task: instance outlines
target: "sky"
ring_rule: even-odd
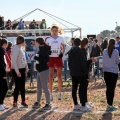
[[[12,19],[10,20],[14,20],[35,9],[38,8],[52,14],[70,22],[82,28],[82,35],[84,36],[88,34],[99,34],[101,31],[106,30],[114,30],[116,26],[116,22],[118,22],[118,25],[120,25],[120,0],[1,0],[0,3],[0,15],[3,16],[4,16],[5,20]],[[32,21],[33,19],[41,21],[40,20],[44,18],[45,18],[47,22],[47,26],[51,26],[52,23],[57,23],[55,24],[61,25],[43,13],[44,12],[37,11],[32,14],[24,19],[25,20],[30,20]],[[74,28],[74,26],[72,26],[63,22],[66,25],[70,28]]]

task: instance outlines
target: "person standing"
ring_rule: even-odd
[[[89,46],[88,51],[89,49],[89,53],[90,55],[92,50],[93,44],[93,38],[91,37],[89,37]]]
[[[51,101],[53,101],[53,96],[52,92],[53,88],[53,85],[54,71],[55,66],[57,70],[58,86],[59,91],[58,94],[58,100],[61,100],[62,98],[62,74],[63,62],[62,60],[63,54],[65,50],[64,39],[60,36],[57,35],[62,32],[61,28],[60,30],[58,26],[54,25],[53,25],[51,29],[51,37],[47,38],[46,40],[46,44],[50,46],[51,47],[51,51],[50,60],[48,63],[49,69],[50,67],[49,81],[50,97]]]
[[[43,38],[39,37],[36,40],[36,46],[40,47],[39,48],[39,51],[34,58],[37,62],[36,64],[37,74],[37,100],[34,104],[33,107],[40,107],[40,103],[42,95],[42,89],[43,89],[45,94],[46,100],[46,104],[43,108],[44,110],[48,110],[51,109],[50,100],[50,93],[48,87],[48,82],[49,72],[49,68],[47,63],[48,63],[50,59],[49,57],[50,51],[50,47],[45,43]]]
[[[102,52],[103,51],[105,50],[103,49],[106,49],[108,45],[108,38],[106,37],[101,45]]]
[[[86,73],[87,84],[87,88],[88,88],[89,80],[89,74],[91,67],[92,62],[96,62],[97,60],[96,59],[92,57],[93,58],[88,58],[88,54],[90,53],[87,53],[88,45],[89,47],[88,40],[87,38],[83,38],[83,40],[81,42],[81,50],[83,51],[85,59],[86,59],[86,63],[88,71],[87,75]],[[86,97],[86,106],[90,108],[91,109],[94,107],[88,102],[87,95]]]
[[[118,51],[119,53],[119,57],[120,55],[120,37],[118,36],[116,36],[116,43],[115,47]],[[120,63],[118,64],[119,68],[119,72],[120,70]]]
[[[24,21],[21,19],[18,25],[18,29],[23,30],[24,28]]]
[[[79,48],[81,42],[79,38],[76,38],[74,41],[74,45],[75,45],[71,50],[68,55],[68,63],[70,71],[70,74],[72,78],[72,96],[74,104],[74,110],[82,110],[80,111],[85,112],[89,110],[89,109],[90,108],[86,107],[86,103],[87,89],[87,81],[86,76],[88,72],[87,67],[85,56],[83,52],[80,47]],[[81,106],[79,105],[77,99],[77,90],[79,85],[79,93],[78,91],[80,102],[83,105]]]
[[[14,83],[13,74],[12,76],[11,62],[11,55],[12,43],[10,42],[8,42],[8,45],[6,49],[6,54],[5,55],[7,64],[6,67],[6,73],[7,71],[6,75],[7,73],[7,78],[8,88],[11,92],[12,88],[12,87]],[[8,79],[12,78],[11,79],[11,80]],[[10,82],[9,83],[9,81],[10,81]]]
[[[101,50],[99,46],[97,45],[98,41],[99,40],[95,39],[93,41],[93,45],[92,50],[90,55],[91,59],[93,57],[99,57],[101,54]]]
[[[42,21],[40,25],[40,29],[47,29],[47,27],[46,20],[44,19],[42,19]]]
[[[39,49],[35,44],[35,40],[32,40],[31,43],[31,47],[34,52],[34,56],[38,53]]]
[[[26,105],[25,96],[25,79],[27,74],[28,68],[27,62],[25,57],[25,53],[23,49],[23,46],[25,46],[25,41],[24,37],[20,35],[21,36],[18,36],[16,41],[16,45],[14,45],[12,51],[11,55],[12,65],[12,69],[13,77],[15,82],[14,97],[13,107],[17,107],[18,96],[20,92],[22,100],[21,105],[25,106],[23,107],[28,107],[27,103]]]
[[[2,110],[7,109],[9,108],[4,104],[4,100],[8,89],[6,78],[6,70],[5,57],[4,58],[5,54],[5,50],[7,47],[8,42],[7,41],[6,39],[0,39],[0,111],[4,111]]]
[[[107,110],[109,111],[113,111],[117,110],[117,108],[113,106],[113,102],[115,89],[118,78],[118,74],[119,70],[118,65],[120,62],[119,58],[119,54],[118,50],[115,49],[115,41],[114,39],[110,39],[109,43],[108,48],[103,51],[103,64],[104,78],[106,85],[106,91],[107,105],[108,103]]]

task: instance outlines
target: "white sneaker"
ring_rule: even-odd
[[[94,107],[93,105],[87,102],[86,104],[86,108],[87,107],[92,110]]]
[[[62,93],[60,92],[58,92],[58,100],[61,100],[62,98]]]
[[[80,110],[81,106],[79,104],[74,106],[74,110]]]
[[[10,108],[4,104],[3,103],[3,107],[6,109]]]
[[[5,108],[4,109],[3,105],[0,105],[0,111],[3,111]]]
[[[85,106],[81,106],[80,109],[81,112],[89,112],[91,110],[89,108]]]
[[[54,94],[50,93],[50,101],[53,101],[53,95]]]

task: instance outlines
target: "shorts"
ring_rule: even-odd
[[[63,67],[63,63],[62,58],[58,57],[50,57],[50,61],[48,62],[48,66],[51,67],[58,67],[56,68],[60,67]]]

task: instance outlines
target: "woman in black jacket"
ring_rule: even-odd
[[[96,62],[96,59],[94,58],[88,58],[87,55],[88,57],[87,49],[89,45],[88,44],[88,39],[86,38],[84,38],[81,43],[81,48],[84,54],[86,60],[87,70],[88,68],[88,73],[86,75],[87,82],[87,86],[88,88],[89,80],[88,82],[90,69],[92,62]],[[92,108],[92,105],[89,103],[88,102],[87,95],[86,97],[86,106],[90,108]]]
[[[49,62],[50,47],[45,43],[43,38],[39,37],[36,40],[36,46],[40,47],[39,48],[39,51],[34,58],[36,61],[37,77],[37,100],[34,104],[33,106],[34,108],[39,107],[40,107],[40,103],[42,94],[42,88],[43,88],[46,98],[46,104],[43,108],[44,110],[48,110],[51,109],[50,100],[50,93],[48,88],[48,84],[49,68],[47,63]]]
[[[72,78],[72,96],[74,103],[74,110],[81,110],[83,112],[88,111],[88,109],[85,104],[86,103],[87,89],[87,83],[86,74],[88,73],[87,69],[86,60],[83,52],[80,48],[79,45],[80,47],[80,39],[78,38],[77,37],[74,41],[74,45],[75,45],[70,51],[68,55],[68,63],[70,71],[70,74]],[[76,96],[77,92],[78,86],[79,84],[79,95],[80,103],[83,105],[81,106],[79,105],[77,99],[77,94]]]
[[[102,53],[100,48],[97,44],[98,40],[96,39],[93,40],[94,45],[93,45],[90,57],[99,57],[101,54]]]
[[[5,39],[0,39],[0,111],[5,110],[3,109],[8,109],[8,107],[4,104],[4,100],[8,89],[6,78],[6,66],[4,57],[5,55],[5,50],[7,47],[7,40]]]

